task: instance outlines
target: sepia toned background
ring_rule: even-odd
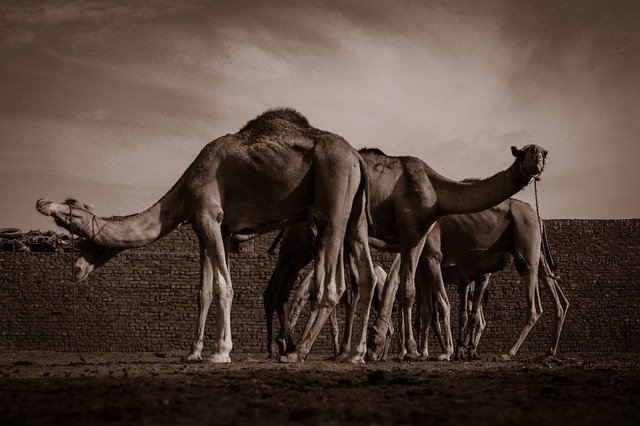
[[[640,84],[640,5],[633,1],[386,1],[218,1],[214,2],[154,0],[130,2],[61,0],[1,2],[0,10],[0,227],[52,229],[53,223],[35,212],[34,203],[40,196],[59,201],[70,195],[93,205],[102,216],[129,214],[144,210],[163,195],[208,141],[236,130],[269,107],[290,106],[305,114],[314,126],[343,135],[354,147],[375,146],[392,155],[414,155],[422,159],[449,178],[485,177],[511,164],[509,146],[536,143],[549,149],[548,166],[540,186],[541,215],[546,218],[639,218],[640,210],[637,161],[640,156],[639,94]],[[532,202],[532,188],[517,195]]]

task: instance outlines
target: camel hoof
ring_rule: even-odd
[[[201,354],[198,354],[192,353],[182,358],[183,363],[184,362],[191,363],[197,363],[202,362],[202,358]]]
[[[232,362],[228,354],[218,353],[211,355],[207,360],[208,363],[218,364],[223,363],[228,363]]]
[[[290,354],[284,355],[279,358],[279,362],[288,364],[304,362],[304,358],[296,352],[291,352]]]
[[[507,354],[502,354],[504,355],[500,355],[498,358],[499,361],[510,361],[512,357],[511,355]]]
[[[327,361],[338,362],[342,362],[346,360],[347,356],[347,354],[345,353],[337,353],[339,354],[335,354],[327,358]]]
[[[355,354],[357,355],[347,356],[342,359],[342,362],[352,364],[365,364],[365,360],[363,355]]]
[[[439,354],[436,359],[439,361],[445,361],[449,362],[450,360],[451,355],[449,354]]]
[[[420,354],[417,351],[415,352],[412,351],[405,354],[403,358],[403,361],[407,361],[410,362],[418,360],[420,358]]]
[[[381,360],[384,356],[384,348],[381,349],[367,350],[367,356],[366,354],[367,359],[373,362],[377,362]]]

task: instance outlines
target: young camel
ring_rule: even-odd
[[[555,335],[548,353],[555,356],[569,304],[559,285],[554,263],[547,243],[546,232],[541,225],[536,211],[528,204],[516,199],[509,199],[494,207],[478,213],[446,216],[440,219],[428,236],[422,256],[432,258],[436,262],[422,262],[438,271],[424,271],[416,277],[420,288],[420,313],[422,325],[420,332],[420,351],[423,357],[428,355],[428,329],[431,322],[438,336],[439,330],[435,316],[437,312],[432,306],[433,298],[431,293],[432,283],[425,282],[429,277],[444,276],[447,283],[458,284],[459,304],[459,332],[455,356],[462,359],[465,347],[468,343],[468,358],[477,360],[477,346],[485,323],[482,311],[482,300],[489,283],[490,275],[503,269],[506,265],[508,254],[512,254],[516,270],[525,280],[525,294],[528,307],[526,321],[515,343],[502,358],[506,360],[515,356],[526,337],[542,313],[538,281],[544,282],[555,305],[556,321]],[[470,284],[474,284],[471,309],[468,310]],[[395,273],[391,270],[388,275],[393,279]]]
[[[381,250],[400,253],[399,279],[384,287],[383,301],[373,329],[372,347],[368,351],[370,358],[375,361],[383,356],[390,327],[392,306],[400,282],[400,301],[404,316],[404,342],[408,357],[419,357],[411,325],[411,311],[415,298],[415,272],[429,230],[438,218],[449,214],[481,211],[497,204],[524,188],[532,179],[543,171],[547,152],[539,146],[528,145],[520,149],[512,146],[511,151],[516,160],[509,168],[486,179],[463,182],[454,181],[441,176],[420,159],[413,157],[391,157],[376,149],[364,149],[359,151],[365,163],[370,185],[369,195],[373,225],[370,229],[369,242],[373,247]],[[283,353],[291,351],[292,343],[284,306],[300,269],[310,262],[310,249],[313,245],[313,233],[303,224],[297,224],[285,229],[276,267],[264,295],[269,358],[278,350]],[[453,351],[453,342],[449,318],[450,312],[443,281],[434,279],[445,328],[445,344],[447,349],[441,359],[449,359]],[[278,313],[281,326],[278,341],[285,341],[285,347],[278,348],[272,332],[273,311]],[[345,332],[341,354],[349,353],[350,348],[350,336]],[[363,293],[366,306],[371,304],[371,293]],[[354,302],[358,301],[361,295],[357,285],[354,289]],[[347,320],[347,330],[351,330],[354,317],[352,313]]]
[[[305,117],[291,109],[278,109],[268,111],[248,123],[237,133],[223,136],[206,145],[173,187],[155,204],[144,212],[117,219],[99,217],[78,203],[56,203],[42,199],[37,202],[37,209],[41,214],[52,216],[57,224],[88,240],[74,266],[74,279],[79,282],[122,250],[146,245],[160,238],[185,221],[192,222],[200,244],[201,277],[198,298],[199,311],[196,332],[187,361],[201,361],[206,318],[212,299],[218,310],[218,322],[214,352],[208,361],[216,363],[230,362],[229,354],[232,348],[230,311],[233,293],[228,264],[228,248],[231,234],[245,235],[261,233],[278,228],[291,221],[302,220],[311,223],[318,232],[317,246],[313,253],[316,274],[319,284],[313,311],[296,349],[298,356],[284,359],[289,362],[300,361],[307,355],[323,324],[344,291],[343,256],[344,246],[349,249],[349,262],[356,266],[360,285],[366,293],[372,293],[375,280],[367,239],[367,181],[363,162],[356,151],[340,136],[311,127]],[[366,345],[365,329],[359,347],[360,353],[353,353],[353,361],[363,361]]]

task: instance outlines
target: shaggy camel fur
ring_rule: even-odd
[[[372,345],[368,352],[373,361],[382,358],[386,345],[391,319],[391,309],[400,282],[400,299],[406,326],[404,340],[408,357],[419,357],[411,325],[411,311],[415,298],[415,271],[423,249],[427,233],[438,218],[449,214],[481,211],[497,204],[524,188],[532,179],[543,171],[547,151],[537,145],[528,145],[520,149],[511,147],[511,152],[516,159],[510,167],[486,179],[463,182],[454,181],[441,176],[417,157],[390,157],[376,149],[359,150],[364,160],[370,183],[369,196],[373,225],[370,229],[369,242],[373,247],[381,250],[400,253],[399,279],[384,287],[383,303],[375,322]],[[264,294],[269,356],[273,357],[276,350],[287,353],[293,345],[288,328],[288,321],[284,307],[299,270],[310,262],[310,249],[313,245],[313,233],[301,223],[285,229],[276,267]],[[441,358],[448,359],[453,352],[453,342],[449,319],[450,311],[443,282],[433,279],[439,287],[437,292],[445,327],[445,342],[447,349]],[[281,326],[278,340],[285,342],[284,348],[277,348],[273,337],[272,324],[274,310],[278,313]],[[361,296],[365,298],[365,307],[371,304],[371,293],[354,288],[354,301],[358,301]],[[349,352],[350,338],[345,334],[341,355]],[[346,325],[349,330],[354,316],[350,315]]]
[[[344,291],[343,252],[345,246],[349,251],[349,262],[357,267],[359,283],[367,295],[372,294],[375,280],[367,239],[367,181],[363,162],[356,151],[340,136],[313,128],[304,116],[291,109],[278,109],[268,111],[248,123],[237,133],[223,136],[206,145],[173,187],[155,204],[144,212],[117,219],[99,217],[77,203],[56,203],[42,199],[37,202],[37,209],[41,214],[52,216],[57,224],[87,239],[81,254],[74,267],[76,281],[81,281],[95,268],[99,267],[124,249],[146,245],[160,238],[185,221],[192,222],[200,243],[201,279],[198,301],[199,311],[195,337],[186,361],[201,361],[206,318],[212,299],[216,303],[219,317],[214,352],[209,361],[217,363],[230,361],[229,354],[232,348],[230,311],[233,293],[228,264],[228,248],[231,234],[248,235],[276,229],[291,221],[302,220],[312,224],[318,233],[316,249],[313,253],[316,274],[319,284],[313,310],[295,353],[283,360],[289,362],[300,361],[307,355],[325,320]],[[366,328],[352,360],[363,362],[366,346]],[[368,310],[363,310],[363,315],[368,316]]]

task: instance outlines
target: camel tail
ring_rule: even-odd
[[[366,170],[366,164],[360,155],[358,155],[360,165],[361,177],[361,183],[360,187],[358,191],[364,190],[365,202],[365,213],[369,230],[367,234],[371,235],[375,233],[375,228],[371,214],[370,207],[370,182]]]
[[[274,239],[271,245],[267,251],[268,254],[273,254],[283,237],[285,227],[282,227]]]

